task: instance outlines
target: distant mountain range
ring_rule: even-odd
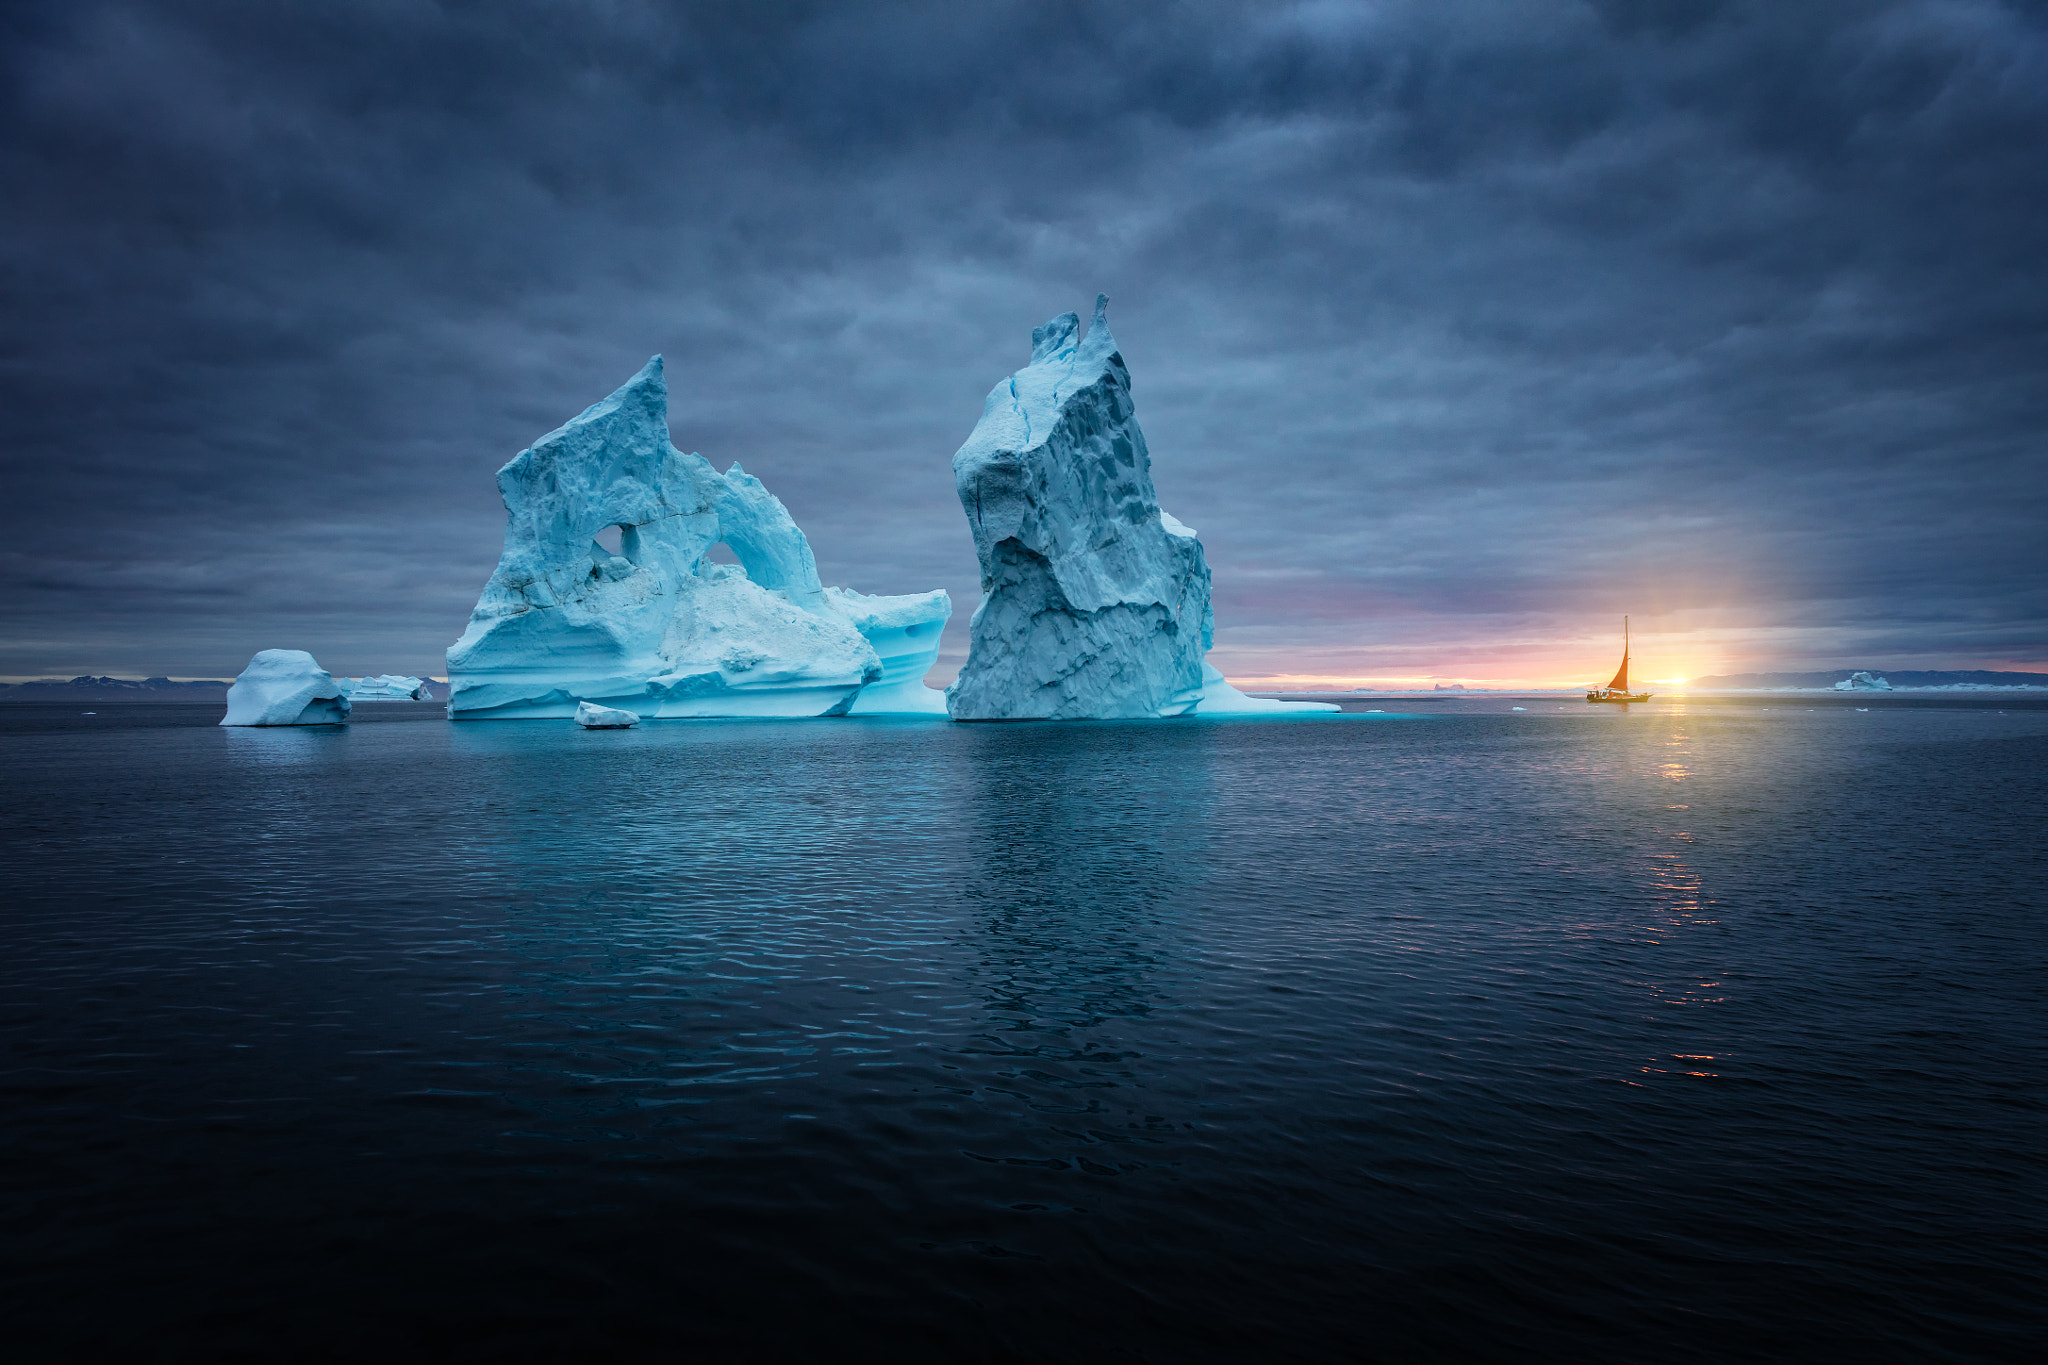
[[[1976,670],[1935,671],[1870,669],[1864,670],[1885,679],[1895,688],[1982,686],[2001,687],[2048,686],[2048,673],[2000,672]],[[1688,680],[1687,690],[1714,689],[1831,688],[1857,670],[1840,669],[1828,671],[1750,673],[1701,677]]]
[[[141,681],[88,675],[66,680],[47,679],[16,684],[0,684],[0,700],[178,700],[201,701],[223,700],[230,682],[222,680],[174,681],[164,677],[153,677]]]
[[[121,700],[160,701],[224,702],[230,680],[174,681],[164,677],[135,680],[84,675],[67,680],[48,679],[15,684],[0,684],[0,701],[117,701]],[[447,684],[430,682],[429,691],[435,699],[446,699]]]

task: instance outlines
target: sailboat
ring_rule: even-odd
[[[1629,667],[1628,618],[1624,616],[1624,653],[1619,669],[1606,688],[1589,691],[1585,699],[1590,703],[1626,703],[1648,701],[1652,694],[1647,692],[1630,694],[1628,674]]]

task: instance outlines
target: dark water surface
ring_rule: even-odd
[[[348,729],[221,731],[217,706],[0,707],[0,1029],[8,1354],[17,1359],[566,1359],[1923,1361],[2039,1358],[2048,1337],[2047,711],[1675,704],[1520,713],[973,727],[920,721],[678,722],[588,734],[561,722],[444,724],[433,707],[366,708]]]

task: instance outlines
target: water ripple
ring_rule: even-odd
[[[1756,715],[1678,706],[1634,715],[960,727],[919,722],[665,724],[598,736],[550,724],[367,724],[333,732],[228,732],[151,710],[149,724],[0,729],[5,954],[0,957],[11,1320],[48,1354],[552,1357],[814,1350],[874,1339],[913,1359],[2016,1359],[2048,1329],[2044,870],[2036,815],[2048,790],[2048,714],[1922,711]]]

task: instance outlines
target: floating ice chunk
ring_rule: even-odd
[[[1526,710],[1526,708],[1519,706],[1515,706],[1510,709],[1516,712],[1521,712]]]
[[[574,722],[586,729],[621,729],[634,727],[640,721],[638,714],[625,710],[598,706],[586,701],[579,703],[574,714]]]
[[[258,652],[228,690],[226,714],[219,724],[232,727],[313,725],[346,723],[352,705],[342,686],[305,651],[272,649]]]
[[[1893,690],[1890,683],[1883,677],[1866,671],[1856,671],[1848,678],[1833,684],[1833,689],[1839,691],[1888,691]]]
[[[337,679],[352,702],[396,700],[429,700],[429,694],[424,680],[417,677],[387,674],[370,677]]]
[[[990,391],[979,423],[954,458],[955,484],[974,537],[984,599],[973,617],[969,657],[946,699],[955,720],[1140,717],[1342,709],[1323,703],[1289,703],[1246,697],[1203,661],[1212,637],[1209,569],[1196,533],[1161,510],[1154,490],[1145,438],[1135,418],[1128,372],[1106,321],[1107,297],[1099,297],[1085,339],[1076,313],[1065,314],[1034,330],[1030,363]]]
[[[782,503],[736,464],[721,475],[699,456],[680,452],[669,442],[665,380],[659,355],[620,389],[514,458],[497,475],[508,516],[504,553],[462,636],[449,650],[450,716],[455,719],[568,717],[583,700],[657,717],[845,715],[870,685],[883,684],[874,710],[921,701],[908,686],[889,684],[884,656],[849,612],[820,585],[812,550]],[[918,597],[918,607],[867,613],[898,624],[876,626],[902,673],[915,665],[910,624],[929,625],[933,658],[950,602],[942,591]],[[714,564],[707,555],[722,542],[740,563]],[[604,544],[609,529],[617,528],[617,552]]]

